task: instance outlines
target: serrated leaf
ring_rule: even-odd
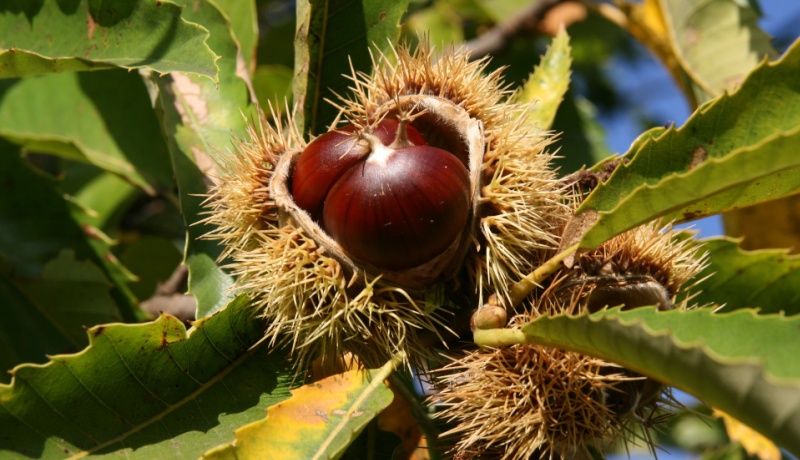
[[[196,296],[198,303],[198,317],[203,317],[223,307],[231,298],[229,291],[233,279],[215,263],[222,248],[215,242],[200,240],[210,230],[207,225],[196,225],[204,209],[201,205],[210,183],[207,174],[215,174],[214,157],[229,151],[234,137],[243,137],[245,133],[245,118],[252,108],[246,75],[239,74],[237,62],[238,47],[230,32],[228,19],[209,1],[198,1],[184,11],[184,17],[211,30],[209,45],[224,58],[220,62],[219,86],[205,79],[175,73],[163,78],[154,77],[152,81],[157,89],[162,118],[179,190],[181,211],[187,228],[187,247],[185,257],[189,270],[189,292]]]
[[[645,307],[626,311],[615,308],[589,315],[541,317],[519,329],[499,329],[475,332],[475,342],[483,345],[500,346],[516,343],[528,343],[565,349],[601,358],[685,391],[726,412],[763,434],[796,455],[800,452],[800,360],[796,359],[800,351],[797,332],[800,327],[800,316],[788,318],[778,315],[758,315],[755,310],[740,310],[725,314],[714,314],[711,309],[679,310],[660,312],[654,307]]]
[[[384,382],[400,361],[395,359],[378,369],[364,371],[354,370],[332,376],[293,390],[291,398],[269,408],[265,419],[237,429],[235,441],[218,447],[204,454],[202,458],[211,460],[236,459],[259,459],[263,458],[288,460],[323,459],[337,459],[343,454],[348,445],[379,412],[391,403],[393,394]]]
[[[302,108],[299,119],[301,133],[315,135],[325,131],[339,111],[324,100],[336,100],[336,94],[344,95],[351,81],[344,75],[351,75],[352,69],[370,74],[371,66],[370,52],[388,54],[389,47],[396,42],[399,34],[398,23],[408,7],[409,0],[390,2],[379,0],[360,0],[349,2],[336,2],[329,0],[302,0],[297,3],[297,31],[295,41],[295,74],[293,87],[294,99]]]
[[[246,299],[240,297],[218,314],[198,321],[188,333],[181,322],[167,315],[146,324],[98,326],[89,331],[91,345],[79,354],[54,356],[45,366],[25,365],[15,368],[12,385],[0,385],[0,425],[3,429],[0,439],[0,457],[66,458],[87,455],[150,459],[172,459],[195,458],[210,447],[226,440],[234,428],[261,418],[265,407],[287,398],[290,373],[286,372],[285,352],[263,346],[252,347],[263,335],[263,324],[253,318]]]
[[[712,101],[700,109],[679,129],[657,130],[656,137],[643,137],[635,143],[636,150],[629,151],[630,162],[619,167],[607,181],[596,188],[577,211],[597,213],[598,220],[581,241],[581,247],[594,247],[612,236],[663,215],[668,219],[688,220],[787,195],[800,191],[800,158],[793,154],[800,146],[800,96],[796,75],[800,70],[800,47],[797,42],[780,61],[761,66],[752,73],[735,93]]]
[[[698,105],[720,95],[727,89],[734,89],[753,68],[766,58],[774,58],[777,54],[772,46],[770,37],[758,27],[758,13],[748,6],[734,0],[658,0],[663,15],[672,47],[678,61],[691,80],[695,100]]]
[[[258,29],[256,5],[256,0],[226,0],[220,1],[214,0],[214,4],[224,13],[230,22],[230,27],[231,33],[238,45],[245,62],[245,68],[252,74],[255,64],[255,58],[258,39]]]
[[[151,194],[172,190],[172,172],[166,147],[157,120],[148,102],[148,94],[138,75],[119,69],[99,72],[54,74],[20,80],[0,80],[0,134],[32,151],[52,153],[67,158],[87,161],[103,169],[117,174]]]
[[[109,293],[111,285],[100,268],[90,261],[76,259],[75,254],[69,251],[64,251],[44,266],[42,274],[34,280],[16,280],[16,286],[30,301],[34,307],[45,315],[52,324],[76,349],[88,344],[84,328],[100,324],[121,321],[122,319]],[[40,340],[36,336],[25,338],[30,341]]]
[[[686,95],[693,108],[737,86],[747,74],[766,57],[773,57],[777,54],[771,45],[769,36],[759,28],[757,22],[759,13],[750,6],[735,0],[646,0],[640,3],[626,3],[621,6],[628,19],[627,26],[631,34],[653,51],[666,66]]]
[[[554,38],[546,53],[542,58],[540,63],[522,88],[515,96],[517,100],[525,102],[536,102],[535,108],[528,114],[527,123],[537,126],[543,130],[548,130],[552,125],[559,107],[569,86],[570,80],[570,68],[571,62],[569,40],[566,30],[562,29]]]
[[[45,73],[100,69],[115,66],[131,69],[143,67],[162,73],[174,71],[188,72],[216,79],[217,71],[215,62],[217,57],[205,43],[209,33],[197,24],[188,23],[181,17],[182,9],[170,1],[153,1],[121,0],[113,2],[74,1],[67,5],[54,0],[45,0],[36,2],[3,0],[0,4],[0,78],[21,77]]]
[[[128,280],[106,243],[91,237],[91,232],[74,218],[72,210],[55,186],[53,181],[31,169],[10,144],[0,138],[0,183],[14,193],[6,193],[0,201],[0,268],[3,274],[13,277],[15,281],[32,280],[41,275],[45,265],[56,257],[63,250],[72,250],[78,260],[89,260],[102,269],[111,286],[111,294],[120,313],[126,321],[136,321],[137,313],[132,298],[125,284]]]
[[[788,315],[800,314],[800,256],[790,256],[787,250],[765,250],[749,251],[743,250],[735,240],[720,238],[703,241],[703,249],[709,252],[709,265],[696,277],[703,280],[694,288],[699,292],[693,301],[702,304],[716,303],[724,306],[723,311],[745,308],[759,308],[762,313],[772,313],[783,312]]]

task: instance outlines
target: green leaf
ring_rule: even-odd
[[[64,336],[77,348],[88,344],[84,328],[99,324],[122,321],[109,292],[111,286],[101,270],[93,262],[77,260],[72,252],[64,251],[45,266],[41,276],[34,280],[18,280],[17,286],[39,311],[43,313]],[[29,340],[36,339],[29,336]]]
[[[75,344],[71,343],[66,336],[43,312],[39,311],[23,293],[5,276],[0,276],[0,304],[2,308],[3,320],[0,324],[0,383],[8,382],[11,376],[5,372],[22,362],[43,362],[48,354],[77,350]]]
[[[219,10],[223,12],[230,22],[230,29],[232,34],[238,45],[245,62],[245,67],[250,73],[255,65],[255,58],[258,39],[258,30],[256,4],[256,0],[213,0],[212,2]]]
[[[6,2],[0,3],[0,78],[21,77],[45,73],[100,69],[115,66],[131,69],[144,67],[163,74],[172,71],[188,72],[214,79],[217,75],[216,56],[206,44],[208,32],[196,24],[189,23],[181,18],[182,9],[173,2],[148,0],[120,0],[113,2],[82,0],[67,2],[52,0]]]
[[[800,89],[796,76],[800,69],[800,46],[797,42],[780,61],[759,66],[734,94],[721,97],[700,108],[682,128],[665,130],[659,128],[637,140],[628,156],[630,162],[618,168],[608,181],[598,186],[579,208],[577,213],[592,213],[598,219],[581,240],[581,247],[595,247],[612,236],[663,215],[668,219],[687,220],[791,194],[800,191],[800,157],[794,154],[800,147]]]
[[[654,307],[644,307],[626,311],[615,308],[589,315],[541,317],[519,329],[495,329],[475,332],[475,341],[481,345],[502,346],[517,343],[527,343],[560,348],[604,359],[692,394],[709,404],[722,410],[763,434],[796,455],[800,452],[800,360],[796,359],[800,351],[797,332],[800,327],[800,316],[760,315],[754,310],[740,310],[725,314],[714,314],[711,309],[679,310],[660,312]]]
[[[414,43],[420,39],[420,33],[424,32],[425,36],[433,43],[444,48],[464,43],[464,32],[462,24],[462,5],[455,5],[454,2],[438,1],[433,3],[427,8],[419,9],[410,14],[404,22],[402,33],[404,41]]]
[[[284,351],[255,345],[263,335],[263,324],[253,318],[247,299],[239,298],[218,314],[198,321],[188,333],[181,322],[166,315],[153,322],[135,325],[108,325],[89,329],[90,346],[79,354],[54,356],[47,365],[24,365],[16,368],[11,386],[0,385],[0,426],[4,427],[0,440],[0,457],[66,458],[88,454],[143,459],[172,459],[195,458],[207,449],[228,439],[235,428],[263,417],[264,408],[288,398],[289,374]]]
[[[136,281],[130,284],[130,288],[139,299],[144,300],[150,298],[156,290],[159,284],[169,279],[172,274],[182,261],[182,246],[164,238],[147,235],[126,244],[124,251],[120,254],[120,258],[127,268],[136,275]]]
[[[303,108],[298,119],[300,132],[315,135],[325,131],[339,111],[324,100],[336,100],[336,94],[344,95],[351,81],[344,75],[351,75],[352,70],[370,73],[372,66],[370,53],[388,53],[391,45],[395,43],[399,34],[398,24],[408,5],[409,0],[390,2],[379,0],[360,0],[349,2],[336,2],[328,0],[302,0],[297,2],[297,32],[295,40],[295,60],[294,99]]]
[[[261,65],[257,67],[253,77],[253,84],[255,93],[262,107],[267,107],[270,102],[277,113],[283,109],[284,103],[292,97],[292,70],[286,66],[278,65]]]
[[[515,96],[517,100],[525,102],[536,102],[535,107],[528,116],[528,123],[533,124],[543,130],[548,130],[552,125],[559,107],[569,86],[570,80],[570,68],[571,62],[569,42],[569,37],[565,30],[561,30],[554,38],[548,50],[531,76],[519,92]]]
[[[691,80],[694,100],[699,105],[722,94],[725,90],[734,88],[766,57],[774,58],[777,54],[771,44],[771,38],[757,26],[758,14],[748,6],[734,0],[659,0],[670,43],[674,54],[684,71]]]
[[[68,205],[56,189],[53,181],[30,168],[12,146],[0,139],[0,181],[5,189],[14,192],[3,194],[0,200],[0,262],[12,268],[16,275],[28,277],[38,276],[46,263],[53,259],[64,249],[72,249],[80,259],[92,259],[99,263],[99,258],[88,243],[85,235],[81,228],[73,218]]]
[[[80,204],[86,211],[84,221],[93,226],[101,229],[113,223],[112,219],[120,214],[126,206],[130,204],[139,194],[138,189],[128,182],[116,175],[104,172],[87,181],[73,196],[74,201]]]
[[[9,143],[0,138],[0,183],[15,193],[6,193],[0,201],[0,274],[10,273],[17,279],[33,279],[41,274],[44,266],[65,249],[73,251],[79,260],[89,260],[101,268],[112,286],[111,293],[122,316],[126,321],[136,321],[139,317],[133,298],[125,284],[129,279],[105,242],[93,237],[92,229],[79,223],[73,216],[72,208],[64,199],[51,180],[31,169]]]
[[[231,34],[228,19],[209,1],[198,1],[184,11],[184,17],[208,28],[211,33],[209,44],[215,52],[222,56],[218,86],[206,79],[180,74],[172,74],[164,78],[155,77],[151,80],[158,94],[158,103],[180,194],[180,205],[187,230],[187,246],[185,258],[190,274],[188,291],[196,296],[198,303],[198,317],[203,317],[222,308],[231,298],[229,290],[233,280],[215,263],[221,249],[217,243],[199,239],[211,229],[206,225],[197,224],[204,209],[201,205],[210,182],[205,174],[215,171],[213,156],[226,154],[230,148],[234,137],[244,137],[246,127],[245,118],[251,109],[248,84],[237,71],[237,44]]]
[[[203,459],[254,459],[263,458],[263,452],[281,452],[280,457],[287,460],[322,459],[336,459],[341,457],[347,447],[377,414],[391,403],[394,395],[384,382],[401,360],[394,359],[380,369],[363,371],[354,370],[326,378],[291,391],[292,398],[269,408],[265,419],[237,429],[235,441],[218,447],[203,455]]]
[[[172,189],[173,184],[172,171],[163,137],[151,107],[146,89],[138,75],[121,69],[100,72],[55,74],[20,80],[0,80],[0,134],[32,151],[53,153],[66,158],[87,161],[103,169],[117,174],[151,194]]]
[[[526,7],[530,6],[530,2],[523,0],[476,0],[475,3],[481,7],[482,11],[489,15],[494,22],[499,23],[505,21],[514,16],[524,13]]]
[[[709,252],[709,266],[696,277],[703,280],[694,288],[699,292],[693,301],[702,304],[715,304],[724,305],[723,312],[744,308],[759,308],[762,313],[775,313],[782,312],[788,315],[800,314],[800,256],[790,256],[788,250],[772,249],[768,250],[746,251],[739,247],[736,240],[720,238],[703,241],[703,249]]]

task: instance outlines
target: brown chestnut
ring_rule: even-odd
[[[373,150],[367,158],[344,173],[330,190],[324,204],[323,220],[326,231],[353,257],[380,268],[399,270],[418,266],[432,259],[449,247],[463,230],[468,220],[470,204],[470,179],[466,168],[452,153],[430,146],[417,146],[394,148],[373,143]]]
[[[292,176],[291,192],[295,202],[299,207],[307,211],[315,221],[321,222],[324,201],[330,189],[343,173],[367,155],[370,150],[369,143],[355,134],[356,129],[354,125],[347,125],[339,129],[322,134],[309,144],[297,161]],[[384,119],[377,125],[372,133],[385,145],[391,144],[397,136],[400,123],[397,119]],[[409,142],[414,145],[426,145],[425,140],[417,130],[410,126],[405,126],[405,133]]]

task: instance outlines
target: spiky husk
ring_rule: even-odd
[[[349,285],[351,280],[337,260],[329,256],[304,231],[285,220],[269,193],[269,184],[275,164],[282,154],[304,148],[305,143],[296,131],[291,117],[284,126],[269,125],[262,116],[258,126],[249,127],[249,139],[236,142],[234,154],[220,159],[219,181],[207,200],[210,210],[205,221],[217,227],[205,237],[221,241],[226,246],[220,260],[229,260],[226,266],[236,278],[234,289],[249,293],[253,299],[253,305],[268,321],[267,335],[272,341],[287,340],[299,355],[298,360],[304,363],[315,356],[333,358],[346,350],[357,352],[365,366],[379,365],[396,353],[404,352],[410,356],[426,356],[426,351],[419,336],[425,330],[434,334],[447,329],[434,305],[421,295],[413,296],[398,288],[380,283],[379,276],[356,281],[355,288]]]
[[[443,435],[456,439],[452,452],[458,458],[568,458],[581,457],[587,444],[600,447],[640,439],[653,450],[648,428],[660,419],[661,410],[674,404],[668,389],[650,380],[605,361],[570,352],[527,344],[520,344],[501,349],[483,348],[465,354],[434,373],[439,392],[432,397],[432,402],[442,407],[439,417],[454,423],[455,427]],[[675,297],[702,270],[705,258],[690,239],[680,237],[676,232],[651,223],[617,236],[599,247],[579,255],[572,268],[565,268],[555,275],[548,285],[535,292],[522,306],[524,310],[511,320],[510,327],[516,327],[538,316],[568,313],[576,314],[586,309],[592,293],[601,286],[623,289],[621,298],[630,299],[625,288],[632,283],[656,283],[669,299],[671,308],[688,309],[689,296]]]
[[[455,438],[459,439],[451,451],[462,458],[525,459],[535,456],[546,458],[558,458],[571,456],[582,451],[585,445],[591,445],[625,434],[614,414],[604,402],[605,394],[617,382],[627,378],[620,375],[599,376],[600,369],[607,364],[603,361],[556,349],[526,345],[516,345],[501,349],[482,349],[469,353],[445,367],[443,371],[449,373],[439,382],[441,390],[433,400],[446,409],[438,414],[441,418],[458,423],[456,427],[442,435],[444,439]]]
[[[566,269],[557,275],[543,297],[554,295],[564,298],[578,296],[591,299],[594,303],[607,302],[600,305],[590,305],[590,309],[618,306],[627,303],[626,309],[655,304],[654,299],[661,299],[663,309],[686,308],[690,299],[684,295],[680,301],[675,297],[691,288],[688,284],[705,266],[706,256],[700,250],[700,246],[688,235],[663,226],[658,220],[618,235],[594,249],[580,253],[575,259],[571,269]],[[561,313],[564,311],[553,311],[551,302],[533,303],[534,315],[549,313]],[[635,290],[659,290],[649,295],[630,294]],[[570,303],[585,308],[585,303]],[[542,311],[543,306],[551,310]]]
[[[218,183],[206,203],[210,210],[206,222],[218,226],[206,237],[221,241],[226,247],[223,256],[236,279],[235,289],[248,292],[270,325],[267,334],[274,342],[286,336],[303,361],[318,354],[337,354],[347,350],[357,353],[365,365],[377,365],[399,351],[413,359],[424,359],[430,351],[430,335],[439,339],[446,330],[448,294],[457,287],[477,297],[477,305],[488,293],[505,297],[509,286],[557,249],[557,234],[569,215],[563,189],[549,165],[552,156],[544,151],[551,139],[549,135],[525,124],[530,105],[507,102],[510,94],[501,82],[499,71],[485,76],[486,61],[472,62],[463,51],[451,50],[435,58],[431,48],[423,44],[415,53],[404,47],[397,48],[394,61],[383,56],[376,59],[374,76],[354,75],[354,95],[342,100],[343,117],[365,128],[389,113],[392,102],[402,96],[427,96],[451,100],[482,124],[486,140],[480,207],[479,235],[474,235],[475,244],[452,283],[439,283],[422,292],[404,290],[373,274],[357,279],[279,209],[270,194],[269,184],[280,156],[302,150],[306,145],[291,116],[283,125],[271,125],[261,117],[257,126],[249,128],[249,139],[238,142],[233,154],[222,159]]]
[[[551,165],[553,155],[545,151],[553,138],[549,133],[527,124],[527,114],[536,108],[533,104],[510,102],[511,92],[503,84],[499,70],[486,75],[487,59],[471,62],[466,51],[453,48],[436,57],[432,48],[423,42],[414,52],[404,46],[396,49],[393,58],[382,56],[376,61],[374,76],[359,74],[353,76],[353,97],[342,102],[343,115],[352,121],[380,119],[394,106],[394,102],[403,96],[422,95],[446,99],[453,102],[483,124],[486,146],[483,162],[483,173],[480,203],[482,216],[475,249],[466,260],[468,273],[478,295],[496,294],[502,299],[507,299],[510,286],[552,255],[559,245],[558,237],[570,214],[570,190],[559,181]]]

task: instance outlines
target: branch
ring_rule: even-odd
[[[539,0],[533,2],[526,8],[472,40],[465,43],[465,47],[470,53],[471,60],[477,60],[487,55],[497,53],[505,48],[511,39],[524,33],[537,30],[539,24],[549,10],[564,0]]]

